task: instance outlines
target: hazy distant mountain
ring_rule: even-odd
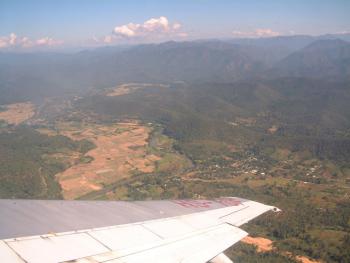
[[[47,96],[57,95],[103,87],[109,87],[124,82],[171,82],[175,81],[198,82],[211,82],[230,83],[242,80],[248,80],[260,77],[266,79],[284,76],[312,78],[331,77],[341,79],[349,79],[349,74],[350,43],[335,39],[336,35],[328,35],[319,37],[303,36],[280,37],[260,39],[213,40],[185,42],[169,42],[158,44],[148,44],[122,48],[118,47],[99,48],[75,53],[33,53],[29,54],[11,53],[0,53],[0,103],[7,103],[13,101],[43,98]],[[345,39],[346,34],[340,36]]]
[[[203,43],[193,42],[170,42],[158,44],[141,45],[124,50],[111,48],[103,48],[71,54],[44,53],[36,54],[16,54],[4,53],[0,54],[0,89],[4,97],[10,96],[17,90],[22,90],[24,94],[30,98],[34,94],[41,94],[41,96],[54,95],[58,93],[77,90],[84,90],[94,87],[101,87],[112,86],[122,82],[135,82],[139,81],[148,82],[197,81],[205,82],[209,81],[230,82],[254,75],[264,69],[269,62],[266,53],[258,48],[232,44],[219,41],[212,41]]]
[[[350,33],[346,33],[342,34],[329,34],[317,36],[303,35],[280,36],[263,38],[243,38],[231,39],[227,42],[238,44],[247,45],[251,45],[263,47],[272,47],[276,48],[278,47],[282,47],[291,51],[295,51],[303,48],[315,41],[320,40],[327,40],[338,39],[346,41],[350,41]]]
[[[142,74],[147,77],[162,81],[173,81],[177,80],[194,81],[222,81],[227,82],[239,79],[244,77],[248,74],[253,74],[262,69],[264,65],[263,59],[256,48],[250,48],[218,41],[201,43],[187,42],[180,43],[174,42],[169,42],[157,45],[147,45],[139,46],[121,54],[121,59],[124,60],[124,64],[119,66],[129,73]]]
[[[302,35],[296,35],[294,36],[282,36],[267,38],[260,38],[232,39],[228,42],[232,43],[241,45],[258,47],[268,51],[268,55],[272,57],[273,61],[276,62],[292,53],[305,47],[318,39],[312,36]],[[273,52],[270,51],[273,50]]]
[[[315,78],[327,78],[350,79],[350,43],[338,39],[333,40],[320,40],[316,41],[304,48],[290,55],[278,63],[274,69],[276,75],[283,76],[306,77]]]

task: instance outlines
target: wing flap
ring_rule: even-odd
[[[25,262],[3,241],[0,241],[0,252],[1,260],[3,260],[3,262],[23,263]]]
[[[12,240],[6,240],[7,245],[21,257],[26,262],[44,263],[58,262],[77,258],[101,253],[109,251],[105,246],[98,242],[86,233],[70,233],[62,235],[57,235],[45,236]]]
[[[70,262],[84,263],[87,262],[99,262],[122,263],[151,262],[174,263],[178,262],[189,263],[201,263],[206,262],[213,258],[246,236],[247,232],[228,224],[224,223],[208,228],[193,232],[189,235],[174,239],[165,239],[152,246],[140,248],[138,250],[118,251],[113,251],[93,256],[75,260]]]
[[[141,225],[135,225],[117,226],[110,228],[104,229],[100,229],[92,230],[88,232],[90,236],[94,237],[97,241],[103,244],[111,250],[122,250],[136,247],[140,246],[144,244],[149,244],[154,243],[162,239],[161,238],[148,230],[140,224]]]

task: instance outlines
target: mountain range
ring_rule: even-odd
[[[178,81],[231,83],[244,80],[261,79],[268,79],[284,77],[330,78],[340,80],[350,80],[350,43],[336,38],[332,35],[327,38],[304,36],[279,37],[266,39],[218,40],[183,42],[168,42],[157,44],[140,45],[121,49],[117,47],[99,48],[70,54],[52,53],[0,53],[0,88],[1,94],[0,103],[5,103],[30,99],[39,99],[46,96],[65,94],[80,91],[84,91],[97,87],[108,87],[124,82],[174,82]],[[345,40],[347,35],[342,36]]]

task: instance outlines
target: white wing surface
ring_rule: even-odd
[[[234,197],[212,200],[141,201],[137,202],[97,201],[51,201],[27,200],[0,200],[0,257],[2,262],[27,262],[31,263],[70,262],[114,262],[118,263],[145,262],[192,262],[204,263],[216,258],[216,262],[225,256],[221,253],[247,235],[239,226],[260,215],[270,210],[277,208],[256,202]]]

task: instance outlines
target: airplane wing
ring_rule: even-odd
[[[139,201],[130,202],[118,201],[84,201],[32,200],[0,200],[0,262],[38,263],[63,262],[95,263],[100,262],[116,263],[157,262],[168,263],[183,262],[200,263],[209,262],[232,262],[222,252],[243,238],[248,234],[237,227],[270,210],[277,211],[277,208],[249,200],[233,197],[211,200]]]

